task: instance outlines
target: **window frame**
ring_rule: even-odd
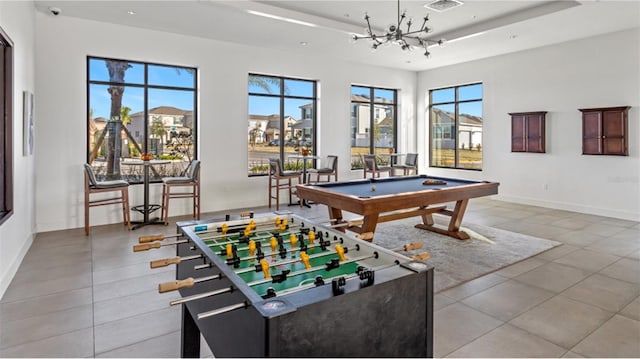
[[[311,149],[312,153],[316,153],[317,143],[317,105],[318,97],[317,95],[318,81],[309,79],[267,74],[263,74],[250,72],[247,78],[247,84],[249,87],[249,80],[252,76],[259,77],[267,77],[279,80],[279,94],[255,92],[251,92],[249,88],[247,90],[247,104],[252,96],[260,97],[279,98],[279,127],[281,132],[280,139],[278,146],[278,156],[282,164],[286,163],[285,158],[285,152],[286,142],[282,134],[285,127],[285,103],[287,99],[300,100],[307,100],[311,101],[313,107],[311,119],[313,124],[312,145]],[[308,82],[312,84],[312,97],[291,95],[286,94],[285,80]],[[269,175],[268,170],[264,173],[251,174],[251,170],[247,172],[248,177],[256,177],[265,176]],[[315,159],[307,166],[313,167],[317,164]],[[251,151],[249,151],[247,158],[248,164]],[[247,112],[247,120],[251,114]],[[304,120],[307,118],[302,118],[302,113],[300,120]]]
[[[90,127],[89,116],[91,109],[91,86],[95,85],[112,86],[110,85],[122,86],[126,88],[138,88],[143,89],[144,98],[143,103],[143,140],[141,146],[143,153],[149,153],[149,140],[150,136],[149,129],[149,90],[193,91],[193,126],[192,130],[193,150],[193,159],[198,159],[198,123],[199,119],[198,114],[198,68],[188,66],[131,60],[87,55],[86,60],[86,88],[87,104],[86,140],[85,147],[87,151],[86,163],[90,163],[91,152],[89,151],[91,130]],[[125,62],[132,64],[140,65],[144,67],[143,83],[133,82],[111,82],[107,80],[91,80],[91,60]],[[149,84],[149,66],[154,66],[181,69],[189,69],[193,71],[193,87],[172,86],[164,85],[155,85]],[[143,181],[131,181],[132,184],[141,184]],[[152,180],[151,182],[158,182],[161,180]]]
[[[480,168],[461,167],[460,165],[459,130],[460,126],[459,117],[460,115],[459,110],[460,104],[476,102],[480,101],[484,109],[484,86],[483,82],[474,82],[459,85],[436,88],[429,90],[429,104],[428,108],[429,120],[429,167],[438,168],[477,171],[483,171],[483,162],[482,160]],[[453,133],[451,133],[451,138],[454,142],[454,166],[452,167],[435,165],[433,162],[433,154],[434,148],[433,123],[434,119],[432,115],[434,106],[443,106],[446,105],[454,105],[454,120]],[[460,100],[460,88],[466,87],[476,85],[482,85],[482,92],[480,98],[475,98]],[[433,100],[433,93],[436,91],[446,90],[449,89],[454,89],[454,100],[434,103]],[[442,132],[443,139],[445,131],[443,127]],[[484,121],[482,127],[484,129]]]
[[[0,42],[3,48],[2,59],[3,82],[0,97],[3,102],[3,109],[4,111],[0,125],[0,148],[3,154],[1,159],[0,174],[1,183],[0,192],[0,226],[14,214],[13,201],[13,123],[14,119],[13,104],[14,97],[13,92],[13,80],[14,44],[6,32],[0,26]]]
[[[375,117],[376,105],[385,107],[389,106],[393,106],[393,145],[391,148],[395,153],[397,150],[398,130],[398,89],[389,88],[356,84],[351,84],[350,89],[350,114],[349,120],[358,113],[354,110],[354,104],[364,104],[369,106],[369,154],[375,154],[375,139],[372,131],[375,127]],[[375,101],[375,90],[389,91],[393,92],[393,103],[387,103],[380,101]],[[369,89],[369,101],[359,101],[353,99],[353,88],[356,87]],[[354,167],[353,157],[351,162],[351,169],[353,170],[362,169],[362,167]],[[350,146],[350,152],[354,148],[354,146]],[[354,153],[351,153],[352,158]]]

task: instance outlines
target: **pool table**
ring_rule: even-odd
[[[469,235],[459,229],[469,199],[497,194],[499,183],[417,175],[347,181],[316,184],[297,185],[298,198],[327,205],[330,217],[335,227],[343,231],[349,230],[358,233],[374,233],[378,223],[416,216],[422,216],[422,222],[414,227],[447,235],[459,239],[468,239]],[[450,220],[447,229],[435,226],[432,215],[433,213],[449,216]],[[342,210],[364,216],[361,221],[344,221]],[[446,209],[446,202],[455,202],[454,210]]]

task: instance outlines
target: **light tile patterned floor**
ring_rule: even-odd
[[[485,199],[471,200],[464,222],[476,223],[559,241],[565,244],[549,251],[437,294],[435,298],[435,355],[441,357],[640,357],[640,223]],[[132,246],[140,235],[162,232],[167,234],[176,233],[173,224],[169,226],[148,226],[128,233],[121,224],[95,227],[88,238],[81,229],[38,234],[13,281],[0,302],[0,357],[179,357],[180,308],[167,305],[177,294],[157,294],[157,283],[174,279],[174,267],[150,270],[148,261],[175,255],[171,247],[143,253],[132,253]],[[326,206],[315,205],[310,208],[287,207],[311,219],[327,220]],[[212,356],[205,346],[201,355]],[[209,214],[202,218],[218,217],[222,214]]]

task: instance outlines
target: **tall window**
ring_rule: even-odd
[[[137,166],[142,153],[151,154],[153,159],[165,160],[165,164],[151,167],[151,181],[158,181],[165,176],[176,176],[181,174],[192,159],[196,157],[196,133],[197,125],[196,90],[197,70],[192,68],[92,57],[87,57],[88,123],[87,127],[88,161],[100,179],[124,179],[132,183],[139,183],[143,181],[142,166]]]
[[[430,90],[430,104],[429,108],[430,114],[430,166],[463,169],[482,170],[482,130],[483,126],[482,109],[482,83],[460,86]]]
[[[0,148],[1,152],[0,157],[0,223],[2,223],[12,215],[13,211],[13,131],[12,127],[13,121],[13,43],[4,31],[0,27],[0,48],[2,53],[0,57],[0,79],[2,84],[0,87]]]
[[[280,158],[285,169],[300,169],[302,165],[297,159],[291,159],[287,156],[299,153],[302,149],[315,150],[316,137],[315,133],[317,93],[317,86],[315,81],[263,75],[249,74],[248,83],[248,176],[264,175],[268,173],[269,165],[269,158]]]
[[[381,154],[395,151],[396,141],[397,113],[397,90],[351,85],[351,129],[350,133],[351,143],[351,169],[363,169],[361,154]],[[380,162],[386,162],[390,160],[390,156],[380,156]]]

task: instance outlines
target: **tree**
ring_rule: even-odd
[[[167,135],[167,132],[164,126],[164,124],[161,118],[157,117],[153,117],[150,130],[150,134],[152,138],[156,138],[160,139],[160,140]]]
[[[126,125],[130,124],[132,120],[130,114],[130,113],[132,110],[132,109],[126,106],[125,106],[121,108],[121,120],[122,124],[126,126]]]
[[[255,148],[257,140],[260,138],[261,140],[263,137],[263,132],[261,128],[261,125],[259,121],[256,121],[255,127],[250,130],[249,133],[250,141],[252,148]]]
[[[106,127],[108,137],[107,154],[107,179],[116,178],[120,177],[120,165],[121,139],[120,134],[122,130],[122,121],[121,117],[122,103],[122,99],[125,89],[123,85],[125,73],[132,66],[127,62],[112,60],[104,60],[109,73],[109,81],[112,85],[107,89],[111,97],[111,104],[110,117]],[[115,85],[112,83],[118,83]]]

